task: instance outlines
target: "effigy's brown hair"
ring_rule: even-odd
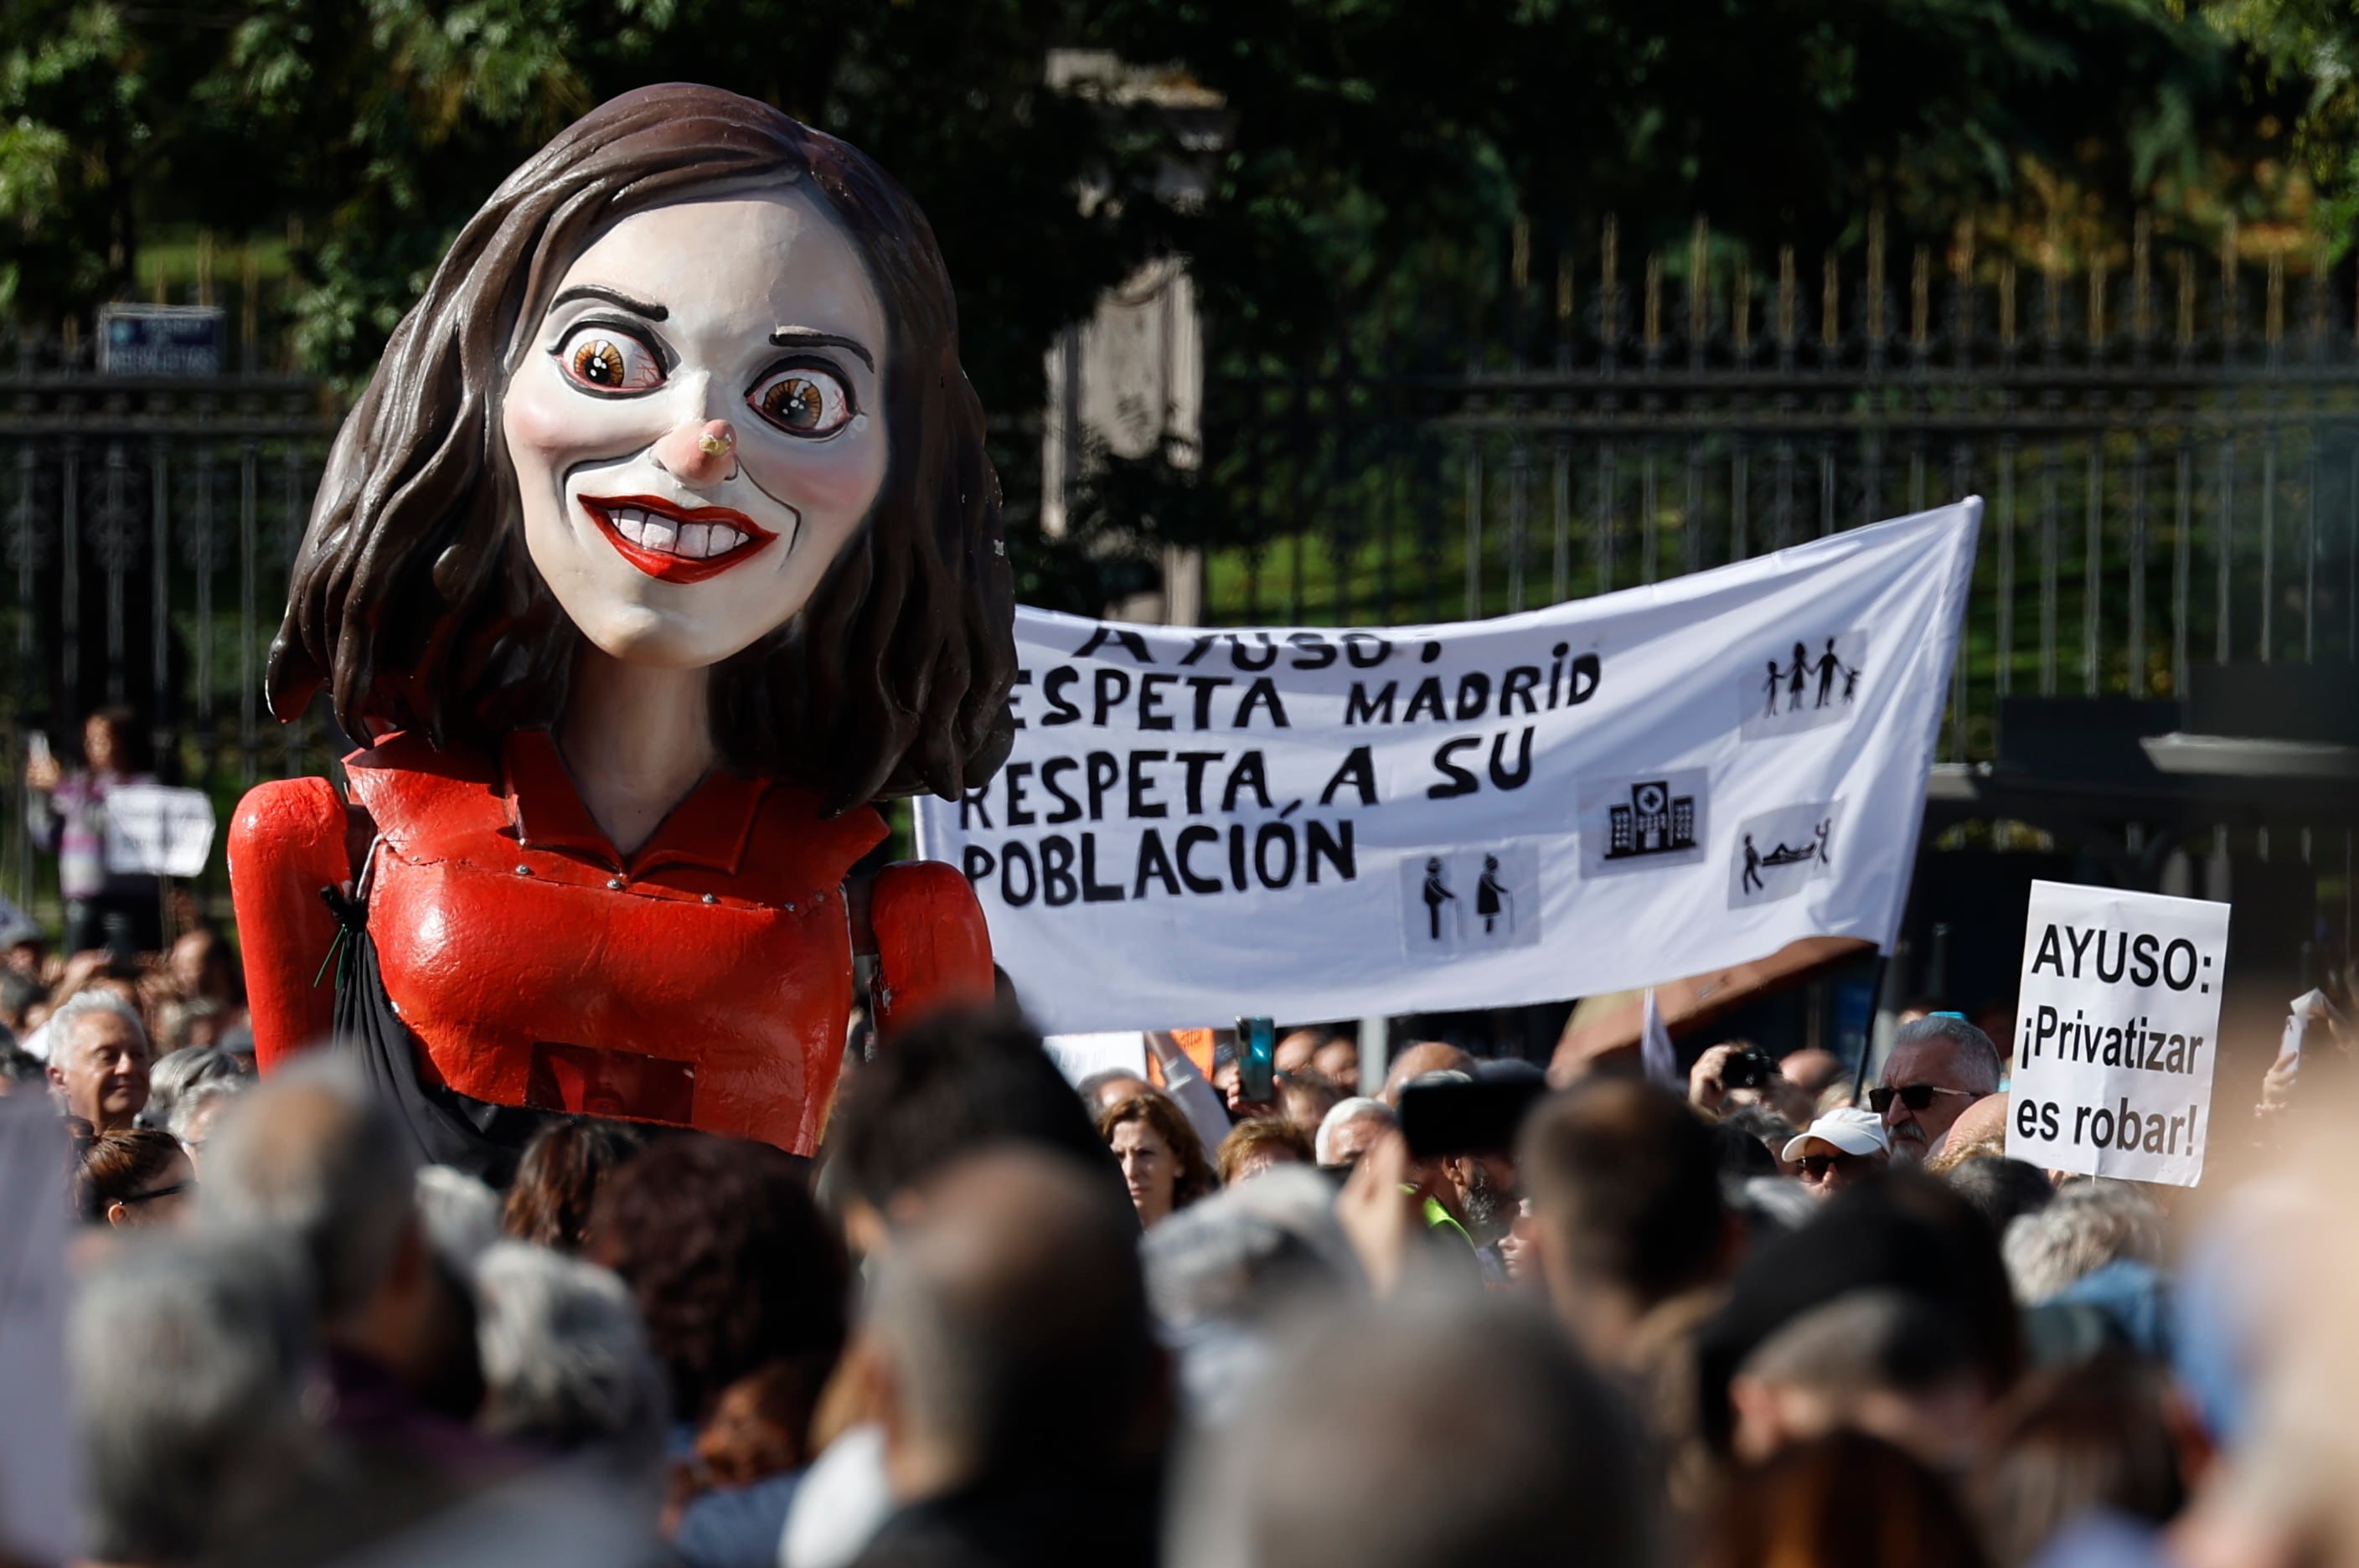
[[[714,741],[734,766],[819,789],[831,814],[870,800],[925,791],[949,796],[988,780],[1011,748],[1012,582],[1001,535],[998,480],[984,452],[982,408],[958,361],[955,299],[929,224],[906,192],[865,155],[762,103],[711,87],[670,83],[627,93],[585,115],[511,175],[462,230],[419,300],[393,333],[376,376],[338,434],[293,572],[286,618],[272,648],[265,683],[273,713],[290,719],[324,683],[340,724],[356,738],[416,728],[433,744],[493,744],[506,730],[555,723],[580,636],[531,563],[522,538],[519,489],[500,429],[501,396],[545,301],[575,258],[617,218],[668,201],[806,180],[838,218],[878,291],[890,335],[883,392],[889,465],[873,510],[796,616],[712,670]]]

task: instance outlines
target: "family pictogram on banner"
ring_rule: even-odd
[[[1767,656],[1744,687],[1742,735],[1748,740],[1818,728],[1848,721],[1858,709],[1865,673],[1866,633],[1855,629],[1810,636],[1792,642],[1789,653]]]

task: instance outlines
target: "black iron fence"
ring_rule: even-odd
[[[1215,377],[1205,392],[1200,502],[1211,503],[1205,601],[1212,621],[1368,624],[1489,615],[1655,581],[1979,492],[1987,501],[1973,598],[1943,745],[1947,760],[1987,758],[1998,699],[2012,694],[2180,694],[2192,663],[2359,658],[2359,274],[2303,251],[2255,249],[2230,234],[2183,245],[2139,227],[2119,256],[2033,267],[1957,242],[1888,248],[1879,222],[1851,252],[1756,258],[1716,244],[1701,224],[1688,243],[1627,261],[1611,219],[1581,247],[1551,256],[1519,229],[1480,331],[1440,351],[1430,325],[1407,321],[1371,372]],[[338,739],[318,713],[282,728],[260,709],[260,671],[339,408],[316,382],[261,374],[194,383],[115,379],[24,357],[0,382],[0,644],[12,661],[0,681],[0,890],[21,900],[40,895],[18,795],[29,735],[41,730],[70,757],[80,716],[104,702],[133,707],[166,777],[211,789],[223,809],[255,779],[330,768]]]
[[[2006,694],[2180,694],[2192,661],[2353,659],[2359,639],[2359,354],[2349,301],[2359,279],[2307,252],[2246,256],[2232,230],[2212,253],[2158,241],[2141,222],[2120,264],[2026,269],[2007,256],[1977,257],[1970,239],[1893,257],[1875,221],[1860,248],[1804,266],[1789,248],[1766,267],[1716,248],[1701,223],[1688,245],[1646,256],[1632,278],[1609,219],[1593,252],[1558,256],[1552,285],[1521,230],[1478,346],[1448,369],[1322,376],[1240,376],[1207,388],[1206,462],[1242,541],[1208,555],[1206,595],[1214,620],[1377,623],[1495,614],[1659,580],[1978,492],[1987,499],[1975,588],[1943,746],[1949,760],[1989,757],[1996,701]]]
[[[288,563],[301,536],[337,411],[316,384],[299,377],[260,376],[197,382],[107,378],[80,369],[0,376],[0,615],[11,664],[0,683],[0,772],[9,810],[0,828],[0,886],[21,902],[39,902],[43,886],[21,811],[23,769],[36,732],[71,763],[82,715],[107,704],[130,708],[160,776],[212,791],[223,820],[238,791],[258,779],[325,768],[336,743],[317,720],[280,727],[260,706],[261,666],[282,611]],[[203,893],[218,896],[219,869]]]

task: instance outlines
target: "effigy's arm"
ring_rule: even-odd
[[[266,782],[248,791],[237,808],[228,842],[229,872],[241,942],[257,1064],[262,1071],[327,1040],[332,1027],[335,995],[333,963],[341,926],[321,889],[342,893],[353,877],[353,814],[327,779],[314,777]]]
[[[876,874],[868,913],[878,961],[874,993],[877,1030],[885,1034],[944,1007],[986,1007],[995,998],[995,977],[989,936],[984,915],[966,878],[954,867],[938,861],[897,862]]]

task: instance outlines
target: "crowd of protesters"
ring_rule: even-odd
[[[1141,1063],[1069,1084],[1016,1013],[938,1018],[853,1052],[820,1156],[589,1118],[551,1121],[505,1192],[421,1160],[408,1133],[332,1048],[255,1080],[224,945],[201,931],[147,961],[10,950],[11,1095],[47,1094],[71,1134],[73,1299],[69,1347],[92,1564],[499,1563],[896,1567],[1162,1562],[1177,1568],[1495,1565],[2359,1564],[2358,1446],[2341,1417],[2359,1390],[2359,1240],[2333,1159],[2248,1180],[2217,1156],[2203,1195],[2062,1176],[2006,1159],[2005,1050],[1959,1015],[1918,1008],[1864,1084],[1827,1052],[1716,1045],[1697,1056],[1682,1093],[1611,1063],[1551,1091],[1534,1066],[1412,1040],[1372,1069],[1347,1029],[1285,1032],[1266,1099],[1250,1098],[1226,1038],[1148,1035]],[[1481,1084],[1522,1085],[1533,1107],[1501,1146],[1411,1154],[1403,1101]],[[2273,1073],[2268,1141],[2295,1146],[2304,1111],[2331,1127],[2347,1020],[2335,1015],[2302,1097]]]
[[[51,951],[29,921],[0,925],[0,1026],[8,1030],[5,1074],[13,1082],[49,1062],[53,1016],[79,996],[111,996],[137,1018],[150,1040],[166,1054],[190,1048],[220,1051],[250,1065],[253,1051],[236,953],[216,929],[193,922],[163,952],[99,947],[62,955]]]
[[[105,801],[117,786],[154,781],[139,757],[138,731],[128,710],[103,709],[89,716],[81,740],[85,767],[69,771],[44,748],[26,768],[28,833],[56,859],[63,906],[63,943],[54,950],[25,911],[0,905],[0,1091],[49,1082],[88,1134],[156,1129],[200,1145],[223,1095],[253,1069],[253,1048],[238,956],[221,931],[194,918],[194,903],[182,892],[176,909],[157,878],[112,873],[103,860]]]

